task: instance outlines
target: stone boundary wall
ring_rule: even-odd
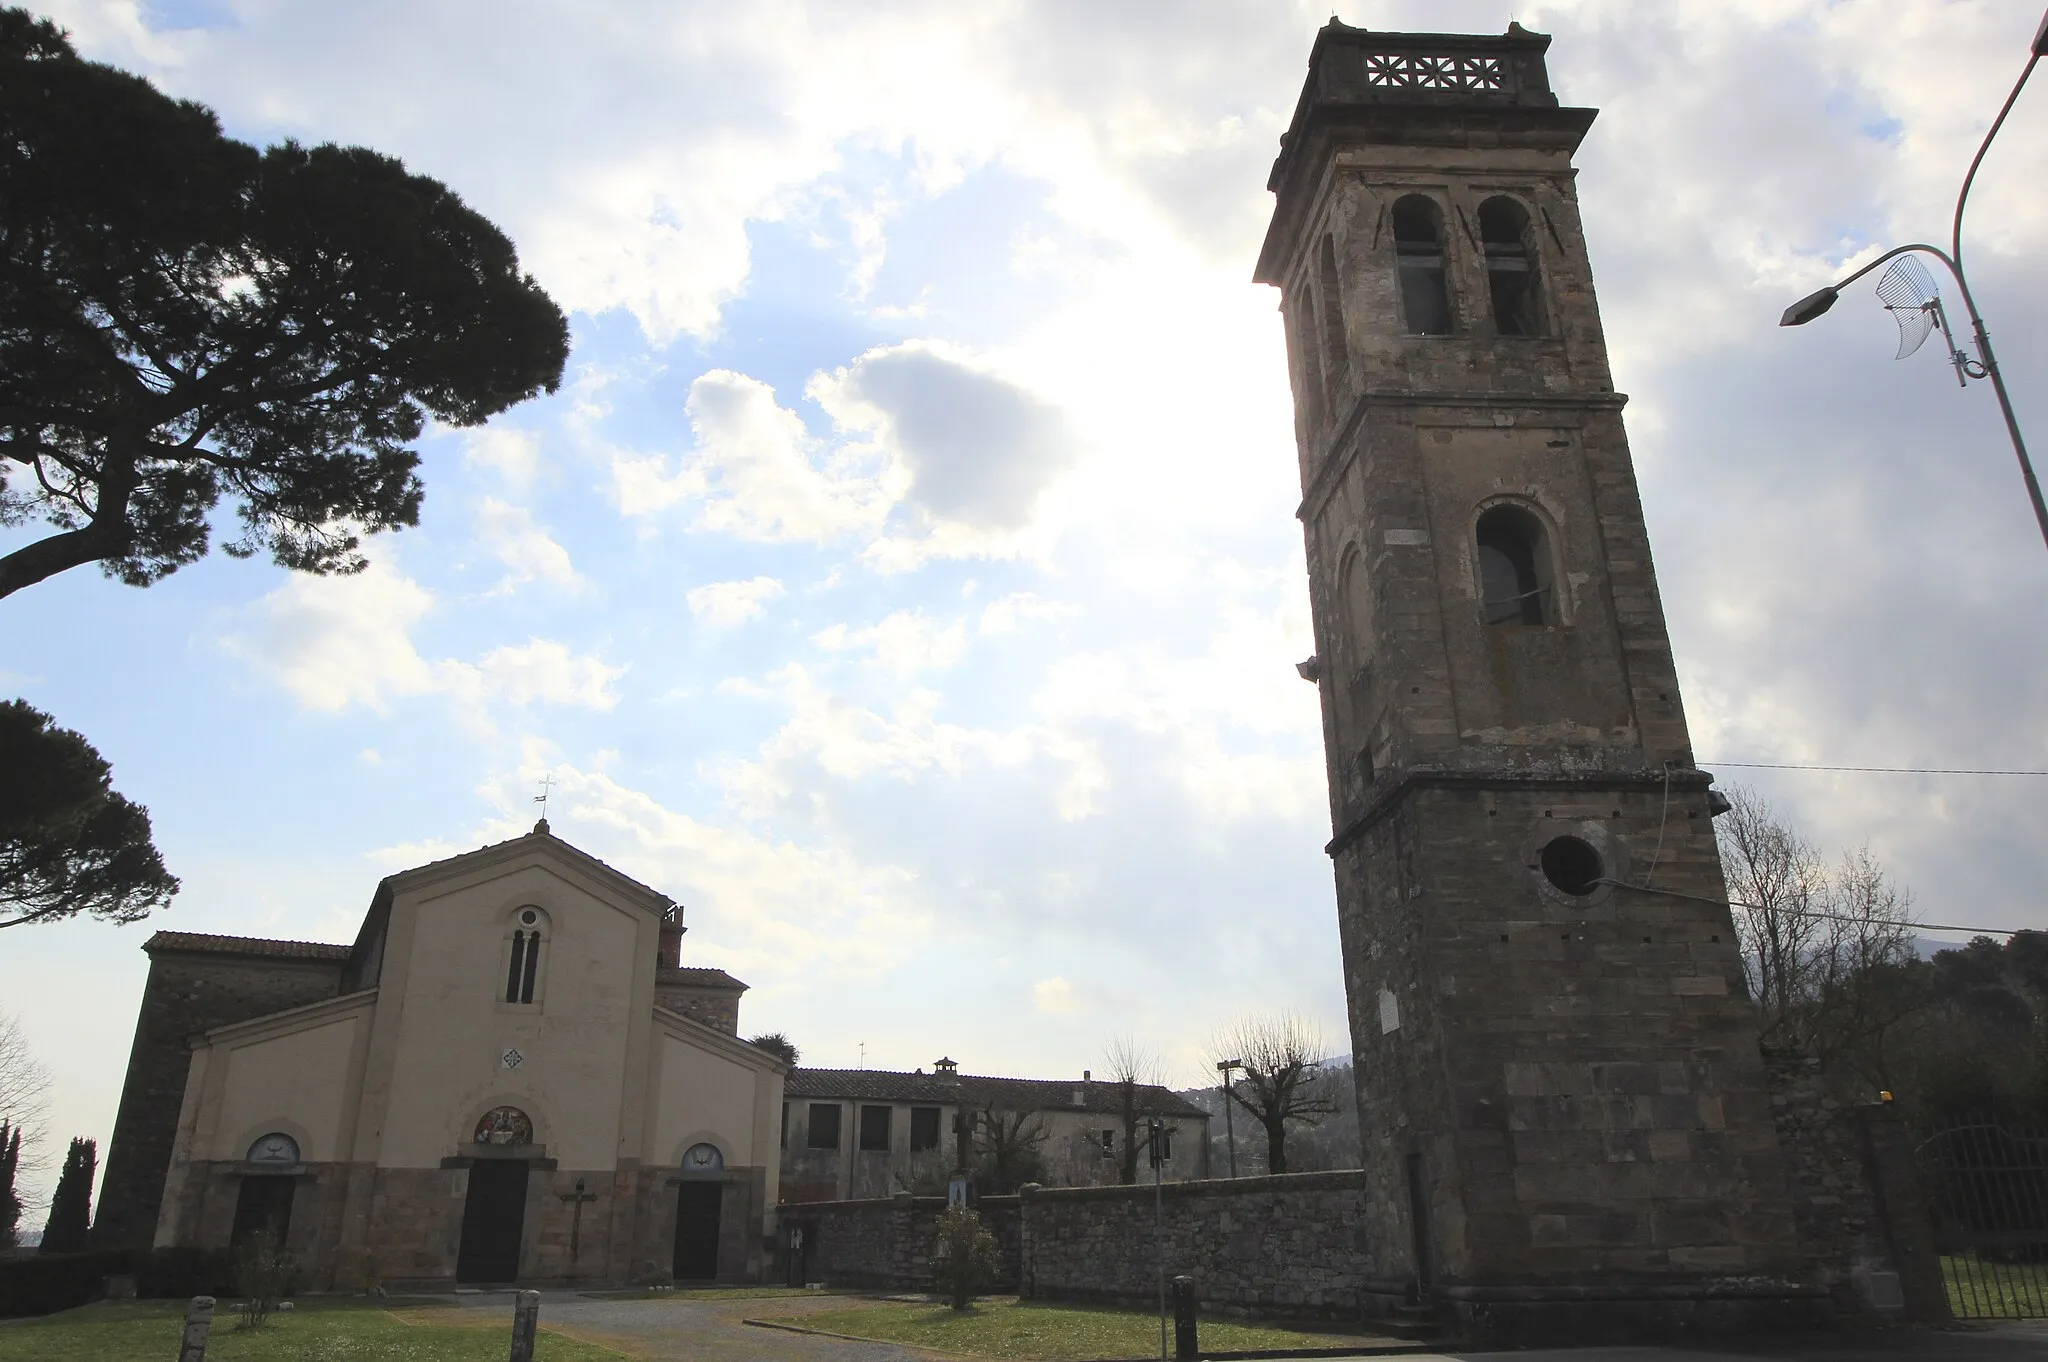
[[[936,1221],[947,1205],[945,1197],[916,1197],[901,1192],[890,1198],[785,1205],[780,1208],[781,1229],[804,1228],[806,1278],[831,1284],[913,1291],[932,1290],[931,1254]],[[986,1196],[975,1206],[998,1242],[1001,1264],[996,1289],[1014,1290],[1019,1280],[1019,1199],[1014,1196]]]
[[[1839,1313],[1901,1314],[1917,1323],[1947,1320],[1948,1305],[1934,1248],[1931,1212],[1911,1151],[1911,1139],[1894,1107],[1885,1102],[1849,1100],[1831,1083],[1817,1058],[1770,1056],[1766,1061],[1773,1119],[1784,1158],[1801,1248],[1815,1282],[1826,1289]]]
[[[1363,1169],[1168,1183],[1157,1193],[1164,1224],[1166,1274],[1192,1276],[1203,1308],[1302,1318],[1358,1319],[1399,1285],[1382,1282],[1365,1255],[1368,1177]],[[1155,1188],[1141,1185],[1093,1188],[1026,1188],[1022,1195],[1022,1296],[1044,1300],[1152,1302],[1157,1290]]]

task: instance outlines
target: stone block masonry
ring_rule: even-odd
[[[145,947],[152,958],[113,1134],[110,1140],[94,1234],[96,1248],[149,1248],[154,1239],[190,1061],[190,1035],[333,997],[339,992],[348,948],[312,943],[253,941],[160,931]]]
[[[780,1211],[784,1242],[791,1227],[802,1228],[807,1279],[841,1285],[920,1291],[932,1290],[931,1256],[937,1219],[947,1206],[945,1198],[897,1194],[892,1198],[786,1205]],[[983,1197],[975,1208],[998,1241],[1000,1267],[996,1289],[1016,1289],[1020,1274],[1020,1198],[1012,1196]]]
[[[1376,1296],[1400,1290],[1399,1284],[1376,1282],[1366,1255],[1366,1178],[1362,1171],[1339,1171],[1166,1184],[1157,1196],[1163,1215],[1166,1276],[1191,1275],[1204,1309],[1242,1310],[1267,1316],[1355,1321],[1366,1315]],[[1154,1187],[1136,1186],[1064,1189],[1026,1188],[1021,1197],[1021,1295],[1051,1301],[1150,1303],[1156,1298],[1160,1234]]]

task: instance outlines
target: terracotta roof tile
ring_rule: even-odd
[[[145,952],[170,951],[297,958],[340,961],[349,957],[352,948],[348,945],[183,932],[157,931],[142,945]]]

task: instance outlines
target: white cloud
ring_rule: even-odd
[[[867,652],[872,664],[902,678],[927,670],[940,670],[953,666],[965,651],[965,626],[959,620],[942,626],[919,610],[894,612],[872,627],[856,630],[837,623],[818,633],[813,641],[829,652]]]
[[[711,628],[728,628],[762,616],[767,601],[787,595],[783,582],[775,578],[763,575],[749,579],[709,583],[686,592],[686,601],[694,616]]]
[[[562,589],[574,589],[585,585],[574,568],[569,553],[535,522],[530,509],[487,496],[479,503],[476,512],[476,532],[479,543],[506,567],[506,574],[492,590],[492,594],[508,594],[527,582],[538,580]]]
[[[758,380],[727,370],[712,370],[693,381],[686,408],[697,441],[679,471],[670,474],[665,461],[636,455],[614,459],[614,493],[623,512],[647,515],[681,501],[695,502],[697,527],[756,541],[827,541],[848,533],[878,528],[894,499],[873,459],[812,439],[795,413],[777,404],[772,389]]]
[[[439,693],[455,699],[467,722],[488,723],[478,706],[550,704],[608,710],[618,700],[609,687],[625,670],[572,652],[563,643],[535,638],[522,645],[497,647],[473,662],[423,658],[411,635],[436,607],[433,594],[384,559],[374,559],[364,572],[351,576],[318,577],[296,573],[250,608],[248,630],[223,640],[227,649],[272,677],[308,709],[335,713],[359,705],[385,715],[393,698]]]
[[[1072,617],[1079,609],[1072,605],[1047,600],[1029,591],[1008,594],[984,607],[978,626],[979,633],[986,636],[1007,634],[1018,629],[1023,622],[1051,620]]]
[[[1032,987],[1033,1005],[1038,1012],[1055,1015],[1069,1014],[1083,1011],[1084,1007],[1072,984],[1066,978],[1056,976],[1037,980]]]
[[[537,474],[540,442],[535,432],[498,424],[463,433],[463,459],[468,466],[492,469],[510,485],[525,487],[531,484]]]
[[[420,656],[411,639],[412,630],[434,607],[434,595],[385,560],[374,559],[362,573],[351,576],[292,575],[251,608],[251,631],[228,640],[228,647],[272,676],[306,708],[336,712],[358,704],[386,714],[390,697],[424,693],[436,687],[435,669]]]

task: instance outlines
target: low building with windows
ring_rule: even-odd
[[[942,1194],[955,1168],[987,1167],[996,1141],[1032,1154],[1039,1181],[1051,1186],[1094,1186],[1121,1182],[1128,1142],[1127,1117],[1136,1117],[1136,1139],[1143,1145],[1147,1117],[1164,1121],[1165,1180],[1182,1180],[1208,1176],[1208,1112],[1158,1085],[1135,1085],[1127,1096],[1122,1084],[1095,1080],[1086,1070],[1079,1081],[1024,1079],[959,1074],[953,1060],[941,1058],[930,1072],[793,1068],[786,1079],[781,1127],[781,1197],[788,1204],[890,1196],[899,1191]],[[1141,1153],[1137,1165],[1150,1178],[1149,1156]]]
[[[391,876],[380,883],[352,946],[159,932],[145,946],[152,961],[106,1170],[96,1242],[102,1246],[242,1246],[267,1235],[294,1253],[314,1285],[618,1284],[686,1279],[754,1280],[764,1274],[778,1196],[777,1133],[786,1065],[736,1036],[742,984],[720,970],[681,966],[682,909],[670,899],[552,836],[544,819],[531,834]]]

